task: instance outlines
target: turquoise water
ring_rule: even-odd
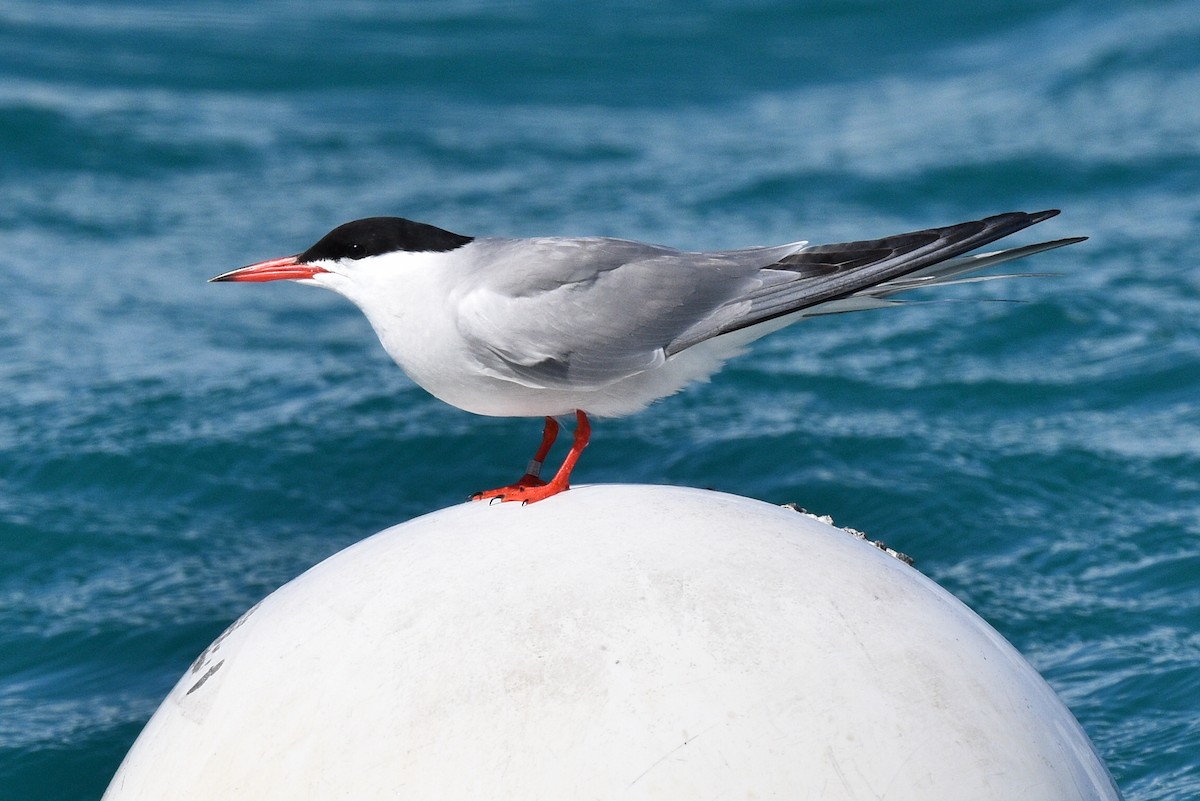
[[[313,563],[373,532],[516,477],[540,434],[538,421],[477,418],[431,400],[389,363],[358,311],[336,296],[293,285],[207,285],[207,277],[250,261],[299,251],[342,220],[395,213],[474,235],[609,234],[697,249],[882,235],[1016,209],[1063,208],[1035,234],[1092,238],[1028,264],[1059,277],[949,288],[925,297],[952,301],[811,321],[769,338],[714,379],[628,419],[599,421],[576,480],[703,485],[777,502],[793,501],[889,542],[984,616],[1029,657],[1074,711],[1131,801],[1200,796],[1200,113],[1200,2],[1017,2],[975,5],[945,2],[520,3],[11,2],[0,5],[0,411],[0,799],[95,799],[147,718],[190,661],[242,610]]]

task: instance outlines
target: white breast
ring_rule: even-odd
[[[622,375],[614,375],[611,381],[587,386],[542,385],[519,373],[485,342],[465,338],[459,315],[463,312],[465,299],[493,278],[486,272],[496,265],[475,261],[471,245],[449,253],[394,253],[357,263],[339,265],[339,272],[318,274],[314,282],[340,293],[359,306],[372,325],[385,350],[415,383],[446,403],[476,414],[492,416],[529,416],[562,415],[580,409],[598,416],[620,416],[637,412],[656,399],[673,394],[694,381],[707,379],[750,341],[768,331],[747,330],[708,341],[667,358],[647,360],[648,368]]]

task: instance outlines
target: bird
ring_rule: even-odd
[[[1010,212],[961,223],[866,240],[813,245],[806,241],[701,253],[611,237],[472,237],[401,217],[371,217],[340,224],[301,253],[258,262],[214,276],[211,282],[265,282],[283,280],[324,287],[346,297],[365,314],[386,352],[414,382],[447,404],[483,416],[544,417],[542,440],[523,475],[515,483],[472,495],[472,499],[533,504],[569,488],[571,474],[591,436],[590,416],[615,417],[632,414],[694,382],[707,379],[757,339],[807,317],[898,305],[895,294],[925,287],[1011,277],[977,272],[998,264],[1085,240],[1076,236],[977,254],[973,251],[1059,214],[1054,209],[1032,213]],[[576,423],[571,447],[554,476],[544,481],[540,472],[559,431],[558,418],[573,414]]]

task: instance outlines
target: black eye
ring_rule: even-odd
[[[355,259],[362,258],[366,252],[365,246],[360,243],[354,242],[356,243],[351,243],[346,246],[346,253],[350,258]]]

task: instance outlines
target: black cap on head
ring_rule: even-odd
[[[470,242],[473,238],[456,234],[430,225],[396,217],[372,217],[349,222],[336,227],[298,257],[303,264],[325,259],[334,260],[344,258],[359,259],[397,251],[420,252],[443,252],[453,250]]]

